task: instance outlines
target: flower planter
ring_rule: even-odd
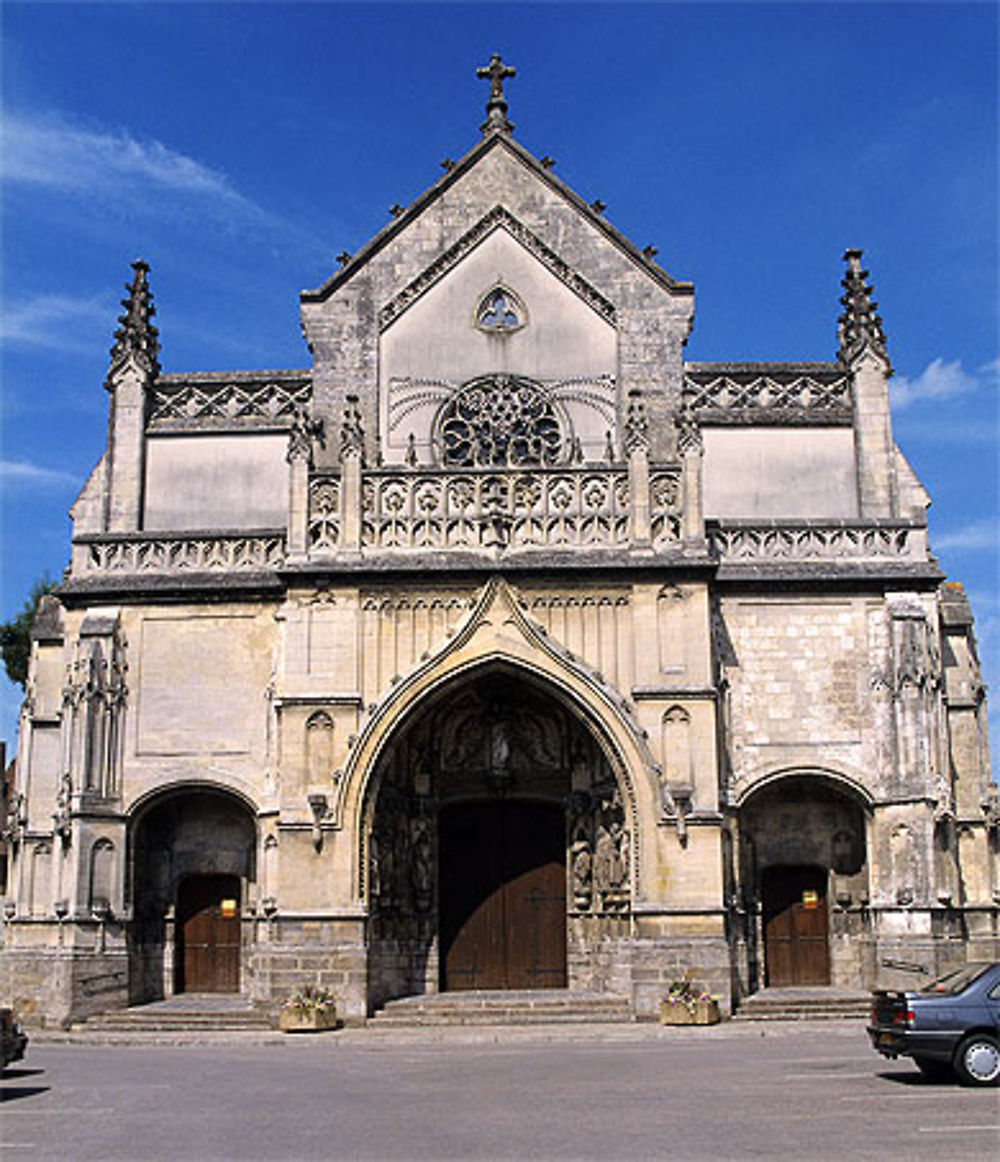
[[[719,1022],[721,1018],[718,1002],[714,1000],[700,1000],[689,1003],[682,1000],[672,1002],[663,1000],[660,1009],[660,1024],[665,1025],[713,1025]]]
[[[322,1009],[305,1009],[285,1008],[279,1009],[279,1030],[289,1033],[302,1032],[314,1032],[323,1031],[335,1028],[337,1023],[336,1011],[333,1007]]]

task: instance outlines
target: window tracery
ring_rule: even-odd
[[[476,314],[476,324],[479,328],[492,333],[502,333],[514,331],[524,326],[526,322],[526,311],[516,295],[506,287],[498,284],[480,302]]]
[[[442,461],[448,467],[491,467],[547,465],[559,462],[564,444],[562,425],[554,404],[542,388],[528,380],[508,375],[495,375],[479,378],[464,386],[445,404],[439,419],[438,438]]]

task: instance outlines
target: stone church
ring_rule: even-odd
[[[71,565],[37,613],[6,842],[9,864],[3,919],[4,997],[33,1019],[57,1024],[182,992],[237,992],[266,1007],[306,982],[329,986],[347,1020],[359,1022],[393,998],[455,990],[565,989],[624,998],[636,1018],[651,1017],[671,980],[694,977],[730,1006],[765,986],[904,984],[967,959],[1000,957],[999,807],[988,769],[985,705],[969,603],[928,551],[925,492],[893,439],[888,392],[891,359],[859,250],[846,251],[836,357],[828,362],[686,362],[695,292],[625,237],[514,138],[502,84],[514,72],[493,57],[481,139],[325,281],[300,295],[308,369],[190,373],[162,371],[147,264],[135,261],[107,372],[108,442],[73,506]]]

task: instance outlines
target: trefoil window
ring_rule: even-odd
[[[508,333],[523,327],[526,321],[526,314],[522,305],[515,294],[503,286],[497,286],[486,295],[481,301],[476,314],[476,324],[480,329],[493,333]]]

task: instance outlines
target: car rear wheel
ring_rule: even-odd
[[[961,1043],[955,1057],[955,1068],[960,1080],[964,1084],[974,1086],[1000,1086],[1000,1045],[996,1039],[990,1035],[978,1033],[970,1036]]]
[[[940,1080],[951,1076],[952,1070],[948,1062],[938,1059],[919,1056],[913,1058],[914,1063],[923,1075],[929,1079]]]

